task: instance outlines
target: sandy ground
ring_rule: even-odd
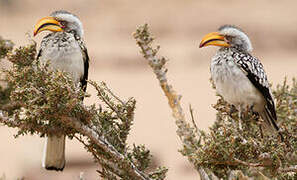
[[[198,45],[203,35],[216,30],[220,25],[227,24],[239,25],[249,34],[254,46],[253,54],[260,58],[264,65],[269,78],[274,86],[282,81],[285,76],[291,78],[297,75],[297,1],[281,1],[261,0],[240,1],[230,0],[226,1],[214,0],[186,0],[182,1],[174,0],[127,1],[105,0],[91,0],[87,1],[79,0],[52,1],[18,0],[8,5],[0,0],[0,35],[6,38],[11,39],[19,46],[27,43],[25,33],[32,34],[33,26],[39,18],[49,15],[52,10],[63,9],[73,12],[79,16],[84,24],[85,38],[91,59],[89,76],[91,80],[104,81],[118,94],[124,98],[135,97],[137,101],[137,107],[134,125],[129,138],[129,143],[144,144],[151,149],[157,164],[167,166],[169,170],[167,179],[179,180],[177,179],[190,180],[197,179],[197,174],[190,164],[176,151],[182,147],[175,132],[176,127],[166,100],[151,70],[143,59],[131,35],[135,30],[136,26],[146,23],[150,24],[151,30],[157,38],[157,43],[161,45],[160,53],[170,59],[168,63],[170,81],[178,92],[183,95],[182,101],[186,111],[189,103],[194,107],[196,121],[199,127],[206,130],[208,126],[212,124],[216,113],[210,106],[216,102],[215,92],[211,88],[209,81],[209,62],[216,48],[210,48],[198,49]],[[67,165],[63,173],[47,172],[41,168],[41,162],[44,140],[36,136],[26,136],[15,139],[13,136],[16,131],[5,127],[0,127],[0,176],[4,173],[8,180],[23,176],[27,179],[78,179],[80,172],[84,172],[85,179],[98,179],[92,158],[77,141],[67,141],[66,150]],[[96,103],[95,91],[88,87],[88,92],[94,96],[85,100],[86,104]],[[41,34],[35,39],[39,42],[45,34]]]

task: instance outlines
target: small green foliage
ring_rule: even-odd
[[[0,106],[2,107],[10,102],[10,95],[12,90],[12,86],[11,85],[7,85],[7,87],[0,86]]]
[[[97,91],[99,99],[107,105],[107,107],[105,110],[101,109],[99,115],[98,113],[99,118],[97,119],[101,122],[96,123],[98,126],[100,123],[101,128],[100,129],[102,134],[105,134],[108,141],[112,142],[112,144],[116,145],[115,147],[120,153],[125,151],[127,137],[129,133],[131,127],[133,123],[134,115],[134,111],[136,102],[132,97],[126,102],[124,102],[114,95],[104,82],[99,85],[93,81],[88,82],[93,86],[94,86]]]
[[[4,58],[7,54],[7,53],[13,49],[14,44],[11,42],[13,41],[7,40],[2,39],[1,35],[0,37],[0,59]]]
[[[8,83],[14,87],[10,95],[10,101],[21,104],[21,108],[13,110],[14,116],[18,122],[24,124],[23,128],[17,134],[38,133],[34,130],[39,127],[44,133],[49,134],[53,127],[57,127],[61,131],[65,131],[66,134],[71,134],[71,130],[64,126],[62,124],[59,120],[63,116],[74,117],[82,112],[80,110],[82,105],[80,101],[84,94],[80,89],[72,80],[68,74],[64,72],[51,70],[49,64],[42,65],[37,61],[32,61],[30,65],[25,61],[21,61],[24,63],[14,64],[12,68],[6,71]],[[20,57],[17,55],[13,55],[11,56]],[[54,133],[57,132],[55,128]],[[18,61],[18,58],[14,59]],[[26,66],[22,65],[26,64]]]
[[[115,173],[111,173],[108,169],[109,168],[104,167],[101,171],[96,171],[99,173],[102,178],[109,180],[117,180],[117,177],[113,174]]]
[[[149,172],[149,177],[155,180],[161,180],[165,179],[166,175],[166,174],[168,171],[169,170],[165,167],[161,167],[157,168],[154,172],[150,173]]]
[[[285,133],[292,132],[292,133],[286,135],[289,137],[295,135],[297,135],[297,124],[297,88],[297,81],[294,77],[292,80],[292,85],[291,89],[287,82],[287,79],[285,79],[282,85],[278,85],[276,91],[273,92],[274,95],[276,99],[276,106],[278,114],[277,115],[280,120],[281,124],[285,130],[284,134]],[[296,144],[297,142],[295,141],[291,141],[290,143]]]
[[[22,66],[26,66],[31,65],[34,60],[35,60],[36,52],[36,43],[33,41],[32,43],[24,47],[20,47],[16,49],[13,53],[8,53],[8,60],[17,65]]]
[[[99,134],[104,135],[108,142],[109,142],[121,153],[126,154],[129,161],[133,162],[136,166],[138,170],[145,172],[150,169],[151,161],[152,157],[148,149],[147,149],[142,145],[138,146],[134,145],[132,150],[129,149],[127,145],[127,137],[132,124],[133,124],[135,104],[136,102],[132,97],[125,102],[111,92],[111,90],[107,87],[105,83],[101,83],[100,86],[91,80],[89,83],[96,89],[99,99],[106,105],[106,109],[101,108],[97,120],[93,121],[94,127]],[[103,163],[103,159],[110,159],[111,157],[102,151],[97,147],[89,142],[87,146],[90,151],[100,156],[95,160]],[[106,165],[103,169],[99,171],[102,177],[109,179],[113,179],[115,172],[111,173],[112,168],[110,168]],[[159,172],[159,169],[153,169],[148,172],[154,174],[156,174],[155,177],[161,180],[165,175],[166,171]],[[119,172],[121,179],[134,179],[130,176],[124,172]],[[126,169],[123,167],[119,169]]]
[[[146,149],[144,145],[138,145],[140,146],[133,145],[133,147],[132,151],[129,155],[128,157],[132,160],[135,161],[137,166],[139,170],[144,170],[148,168],[151,162],[151,158],[150,151],[147,149]]]

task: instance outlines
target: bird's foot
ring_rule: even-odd
[[[249,117],[250,112],[253,112],[253,106],[246,106],[246,107],[243,111],[242,115],[243,117],[242,118],[246,120],[247,120],[251,119]]]
[[[232,115],[237,112],[237,110],[235,106],[233,105],[231,105],[229,111],[227,113],[231,118],[235,117]]]
[[[242,120],[240,120],[238,125],[239,131],[243,131],[242,122]]]
[[[240,107],[239,112],[238,116],[239,114],[239,119],[242,119],[240,120],[245,121],[247,118],[248,120],[249,108],[243,109],[245,108],[241,108]]]
[[[243,131],[242,125],[242,121],[244,121],[243,115],[242,111],[239,111],[238,116],[239,116],[238,119],[238,127],[239,131]]]
[[[262,126],[260,123],[259,126],[258,126],[260,131],[260,135],[263,140],[264,136]]]

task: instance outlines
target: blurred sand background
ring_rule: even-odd
[[[129,143],[144,144],[151,150],[157,164],[165,166],[169,168],[167,179],[178,180],[192,180],[197,179],[197,174],[185,157],[178,152],[181,145],[175,132],[176,127],[166,100],[151,70],[140,54],[132,35],[138,25],[149,23],[152,32],[155,36],[157,44],[161,45],[160,53],[170,59],[168,63],[170,81],[178,92],[183,95],[182,101],[187,112],[189,103],[193,105],[196,121],[199,127],[206,130],[212,123],[216,113],[210,106],[216,102],[215,93],[209,82],[209,67],[210,59],[215,52],[216,48],[197,48],[201,39],[206,33],[215,31],[220,25],[227,24],[238,25],[248,33],[254,46],[254,55],[258,57],[264,65],[270,81],[274,86],[282,81],[286,75],[290,79],[297,74],[297,1],[260,0],[224,0],[152,0],[148,1],[134,0],[125,1],[115,0],[52,0],[48,1],[26,0],[0,0],[0,35],[5,38],[13,40],[17,46],[28,43],[25,33],[32,34],[33,28],[39,18],[49,15],[53,10],[63,9],[74,13],[79,16],[84,25],[85,37],[91,60],[89,78],[98,81],[105,81],[121,97],[126,99],[132,96],[136,98],[137,102],[135,121],[129,139]],[[36,136],[26,136],[15,139],[13,136],[17,130],[1,126],[0,131],[0,176],[4,173],[8,180],[23,177],[30,180],[47,179],[78,179],[80,172],[84,172],[85,179],[99,179],[92,158],[76,140],[66,142],[66,156],[67,162],[64,172],[47,172],[41,168],[41,162],[44,140]],[[96,103],[94,89],[88,88],[88,92],[94,96],[85,100],[86,104]],[[38,43],[46,33],[41,33],[36,39]]]

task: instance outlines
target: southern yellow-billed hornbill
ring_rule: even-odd
[[[277,118],[274,103],[265,71],[261,62],[250,54],[252,50],[252,45],[250,40],[246,33],[239,28],[231,25],[224,25],[219,28],[217,32],[213,32],[205,35],[200,44],[200,48],[207,46],[219,46],[220,48],[212,59],[211,62],[211,75],[218,93],[229,103],[234,105],[238,109],[240,113],[247,108],[251,109],[260,115],[264,121],[264,126],[270,129],[274,129],[279,132],[279,128],[276,122]],[[281,137],[283,136],[279,133]]]
[[[72,77],[75,83],[81,83],[81,87],[85,92],[86,88],[88,75],[89,61],[87,50],[83,41],[83,27],[81,22],[77,16],[64,10],[52,12],[48,17],[41,18],[34,27],[34,36],[43,31],[47,30],[51,32],[42,39],[39,52],[37,57],[39,61],[43,62],[50,61],[50,66],[56,69],[68,72]],[[43,167],[49,170],[58,170],[62,171],[65,165],[65,135],[48,135],[45,146],[44,155],[42,162]]]

